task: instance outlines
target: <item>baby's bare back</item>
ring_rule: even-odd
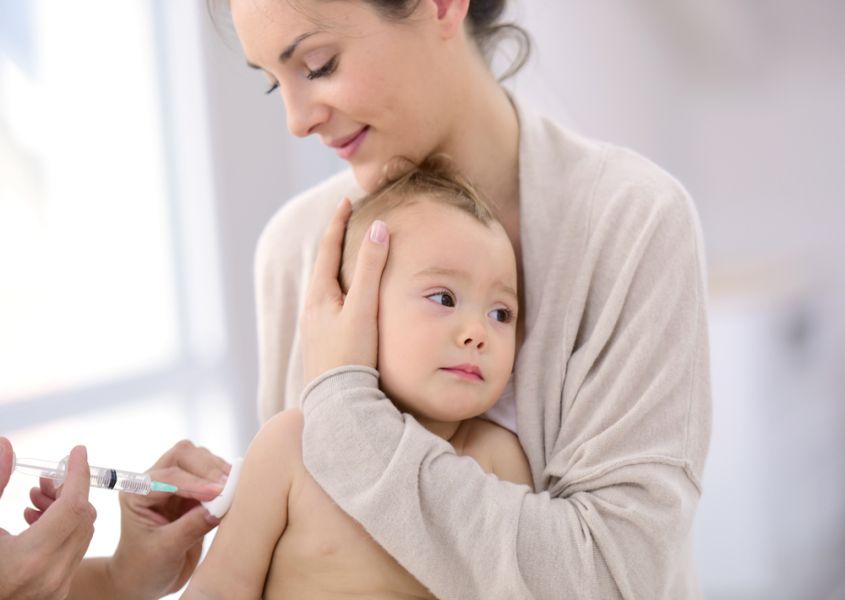
[[[319,600],[350,598],[366,598],[376,600],[430,599],[435,597],[371,538],[360,524],[344,513],[304,470],[289,495],[287,526],[275,549],[265,585],[264,596],[267,600],[305,598]]]

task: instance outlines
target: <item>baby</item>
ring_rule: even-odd
[[[531,486],[529,465],[514,433],[478,417],[496,403],[508,381],[514,364],[518,302],[516,261],[509,237],[473,189],[441,159],[431,159],[358,202],[346,231],[341,282],[346,291],[358,248],[370,223],[378,217],[388,224],[392,244],[380,286],[378,367],[381,388],[401,411],[411,416],[433,433],[450,442],[457,454],[473,458],[485,472],[506,480]],[[386,552],[324,492],[303,466],[301,447],[303,416],[296,408],[275,415],[262,427],[247,452],[232,504],[203,563],[199,566],[183,598],[359,598],[382,599],[433,598],[429,591]]]

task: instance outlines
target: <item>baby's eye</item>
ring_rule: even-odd
[[[512,319],[512,313],[509,309],[503,308],[498,308],[491,311],[487,314],[495,320],[502,323],[509,323]]]
[[[445,291],[441,291],[427,296],[426,297],[434,302],[446,307],[455,307],[455,302],[454,298],[450,292]]]

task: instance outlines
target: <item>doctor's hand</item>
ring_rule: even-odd
[[[88,498],[90,476],[85,447],[77,446],[70,453],[67,476],[59,494],[50,486],[54,493],[50,498],[43,497],[33,489],[31,497],[38,510],[27,509],[24,516],[31,526],[18,535],[11,535],[0,528],[0,600],[16,598],[49,599],[65,598],[69,593],[72,580],[93,535],[96,513]],[[0,437],[0,496],[4,490],[10,477],[12,468],[12,446],[5,437]]]
[[[360,365],[377,367],[378,333],[377,319],[380,281],[387,259],[389,244],[389,236],[386,224],[376,220],[366,232],[359,249],[349,290],[345,298],[338,280],[342,254],[342,247],[346,224],[352,211],[350,200],[344,199],[337,208],[322,239],[306,298],[305,306],[300,319],[304,367],[304,380],[306,384],[330,369],[345,365]]]
[[[178,443],[161,457],[148,472],[151,479],[176,485],[179,491],[174,494],[152,493],[147,496],[120,493],[121,537],[114,555],[107,563],[107,570],[115,590],[115,598],[157,598],[177,591],[183,586],[195,569],[200,557],[204,535],[217,526],[219,520],[209,514],[199,502],[210,500],[219,495],[230,469],[230,464],[203,448],[197,447],[187,440]]]

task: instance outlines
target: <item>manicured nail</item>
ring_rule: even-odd
[[[370,233],[370,237],[371,241],[381,244],[385,244],[387,237],[387,227],[385,223],[381,220],[377,220],[372,223]]]
[[[204,517],[207,523],[211,525],[217,525],[220,523],[221,519],[213,515],[209,512],[206,509]]]

